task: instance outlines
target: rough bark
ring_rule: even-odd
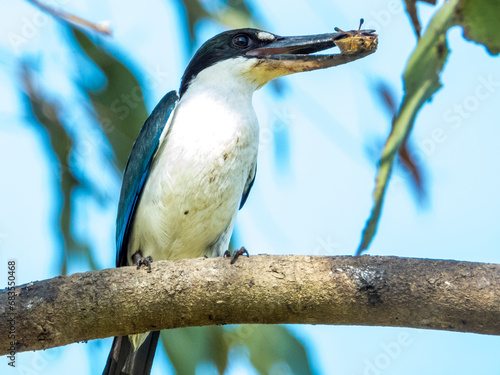
[[[500,265],[439,260],[363,256],[359,257],[262,256],[239,259],[233,266],[228,259],[220,258],[153,262],[151,273],[130,267],[82,273],[35,282],[16,287],[15,304],[15,315],[9,309],[7,290],[0,291],[0,354],[7,354],[10,345],[9,332],[15,327],[16,351],[45,349],[81,341],[168,328],[242,323],[359,325],[412,327],[500,335]],[[15,316],[15,326],[8,319]]]

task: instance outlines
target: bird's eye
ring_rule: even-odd
[[[240,48],[245,48],[249,46],[250,42],[250,40],[248,36],[240,34],[240,35],[235,36],[232,41],[233,45]]]

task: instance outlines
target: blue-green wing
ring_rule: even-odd
[[[127,265],[127,244],[135,211],[141,195],[143,188],[148,177],[154,156],[159,146],[160,138],[163,131],[173,110],[179,99],[176,91],[171,91],[165,95],[155,108],[144,124],[134,144],[124,173],[117,216],[116,231],[117,252],[116,263],[117,266],[123,266]]]

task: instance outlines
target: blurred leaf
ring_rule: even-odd
[[[219,373],[223,374],[227,366],[229,347],[228,341],[225,339],[226,331],[222,326],[208,326],[206,327],[194,327],[164,330],[161,333],[161,340],[164,348],[177,374],[195,375],[196,367],[203,362],[209,362],[213,363],[217,366]]]
[[[417,164],[410,151],[412,148],[409,144],[409,140],[410,139],[406,138],[401,146],[399,150],[399,156],[398,160],[401,164],[401,165],[409,175],[410,179],[411,186],[414,190],[418,199],[418,202],[422,204],[426,202],[427,194],[425,187],[424,181],[424,177],[421,165]]]
[[[32,123],[37,126],[38,130],[45,132],[50,144],[46,151],[59,162],[55,167],[61,191],[62,201],[62,205],[59,217],[59,225],[61,233],[60,239],[62,251],[61,274],[65,275],[67,273],[68,261],[72,252],[78,252],[86,257],[92,269],[96,269],[88,246],[80,243],[74,238],[71,231],[72,223],[72,193],[80,184],[77,178],[70,167],[70,159],[73,148],[73,142],[60,119],[59,110],[56,104],[44,98],[42,91],[37,87],[33,78],[31,70],[27,65],[22,65],[22,84],[29,103],[31,112],[34,117]]]
[[[193,45],[196,39],[195,36],[195,26],[199,21],[203,19],[210,18],[209,14],[200,4],[198,0],[181,0],[186,11],[187,15],[187,25],[190,38],[191,45]]]
[[[413,27],[418,39],[420,39],[421,35],[421,28],[420,21],[419,21],[416,3],[419,1],[425,2],[434,5],[436,5],[436,0],[404,0],[406,7],[406,11],[412,23]]]
[[[232,347],[239,346],[247,346],[250,362],[260,374],[269,374],[272,367],[282,363],[286,364],[296,374],[305,375],[312,374],[306,350],[302,344],[286,327],[277,325],[236,325],[225,328],[220,326],[195,327],[166,330],[161,332],[162,343],[169,358],[177,374],[194,375],[199,364],[205,362],[214,363],[217,367],[220,374],[224,373],[227,366],[229,352]]]
[[[181,0],[186,11],[187,21],[187,26],[191,47],[193,47],[196,41],[195,27],[198,22],[204,19],[210,19],[219,23],[228,28],[240,28],[253,26],[257,27],[258,25],[251,11],[244,0],[215,1],[208,3],[201,0]],[[207,9],[204,5],[212,5],[212,7]]]
[[[246,4],[244,0],[228,0],[225,7],[224,7],[218,12],[212,14],[213,17],[220,23],[224,25],[229,28],[240,28],[244,27],[257,26],[257,22],[255,21],[253,16],[250,10]]]
[[[496,55],[500,53],[500,34],[497,29],[497,23],[500,16],[500,1],[496,0],[462,0],[459,5],[457,11],[457,22],[463,27],[465,38],[485,45],[490,54]]]
[[[392,170],[394,158],[410,132],[418,112],[422,106],[441,86],[439,76],[449,52],[446,42],[446,32],[453,25],[455,8],[459,0],[451,0],[442,6],[433,17],[425,34],[410,57],[403,77],[405,86],[405,95],[398,113],[394,121],[394,125],[385,145],[377,174],[375,190],[373,196],[375,205],[364,229],[361,242],[357,252],[357,256],[368,247],[376,231],[378,222],[387,185]]]
[[[395,114],[397,110],[396,101],[395,95],[392,89],[387,82],[380,79],[376,84],[375,91],[383,104],[384,104],[384,107],[392,119]]]
[[[291,369],[293,374],[304,375],[312,374],[306,350],[303,345],[286,327],[279,325],[246,325],[239,328],[247,331],[248,336],[243,343],[247,346],[250,356],[250,361],[257,371],[261,374],[270,374],[273,366],[284,362]]]
[[[83,32],[75,28],[70,29],[76,43],[83,51],[100,69],[106,77],[106,84],[98,90],[92,90],[87,87],[83,87],[90,99],[99,123],[114,152],[116,164],[119,170],[123,171],[126,165],[131,148],[148,114],[144,101],[141,85],[132,72],[119,60],[94,42]]]
[[[252,19],[253,17],[252,12],[245,2],[245,0],[227,0],[227,6],[234,11],[239,13],[242,14],[242,17],[248,17],[248,19]]]

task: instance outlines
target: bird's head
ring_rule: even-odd
[[[334,47],[335,41],[347,37],[347,32],[341,32],[313,35],[284,37],[256,29],[246,28],[222,32],[204,43],[196,53],[186,69],[181,84],[180,93],[181,97],[193,82],[200,80],[208,84],[219,85],[228,80],[235,81],[247,86],[252,90],[258,89],[273,79],[293,73],[321,69],[346,63],[368,55],[374,51],[363,51],[354,55],[332,54],[315,55],[314,53]]]

